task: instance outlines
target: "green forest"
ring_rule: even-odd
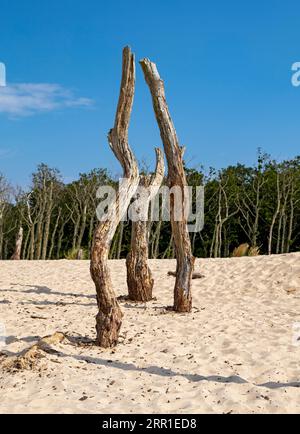
[[[236,247],[246,242],[257,254],[276,254],[300,251],[300,157],[290,160],[278,162],[259,150],[256,164],[251,168],[239,163],[220,170],[211,169],[207,170],[186,167],[188,185],[193,186],[205,185],[205,220],[204,229],[199,233],[190,233],[193,251],[195,257],[230,257]],[[96,192],[100,185],[117,185],[117,179],[105,169],[95,169],[88,173],[80,174],[77,180],[64,184],[62,175],[59,170],[40,164],[32,175],[30,188],[26,191],[11,184],[0,173],[0,259],[11,259],[14,252],[17,234],[23,227],[23,240],[21,254],[21,259],[36,260],[59,259],[77,259],[79,250],[85,259],[89,258],[94,228],[97,222],[95,210],[97,206]],[[174,253],[170,222],[149,222],[149,258],[174,258]],[[121,222],[115,235],[110,252],[111,259],[125,258],[130,247],[131,222]]]

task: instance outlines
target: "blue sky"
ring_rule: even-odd
[[[121,54],[123,46],[130,45],[137,58],[148,57],[157,63],[161,75],[165,82],[169,105],[181,143],[187,147],[186,159],[191,166],[222,167],[238,161],[247,164],[255,163],[257,147],[261,147],[279,160],[300,154],[300,89],[291,85],[291,65],[300,60],[300,5],[298,1],[256,0],[249,2],[234,1],[162,0],[116,0],[112,2],[97,0],[0,0],[1,14],[0,39],[0,61],[6,63],[8,88],[0,88],[0,169],[11,182],[25,186],[29,181],[30,174],[41,161],[59,168],[68,182],[79,174],[95,167],[106,167],[118,174],[120,169],[107,144],[106,136],[113,123],[119,89],[121,69]],[[161,144],[148,90],[138,63],[135,104],[130,127],[130,143],[138,158],[152,165],[154,160],[154,147]]]

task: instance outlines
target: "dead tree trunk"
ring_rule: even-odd
[[[170,188],[176,186],[181,188],[182,196],[182,215],[180,221],[175,217],[174,197],[171,195],[171,207],[170,212],[177,262],[176,279],[174,291],[174,310],[178,312],[190,312],[192,307],[191,282],[195,259],[192,254],[189,234],[187,224],[186,214],[184,211],[188,204],[189,200],[185,187],[187,184],[183,163],[183,148],[180,147],[176,131],[171,118],[165,96],[164,84],[159,75],[156,65],[148,59],[142,59],[141,65],[152,96],[154,110],[159,128],[166,155],[168,166],[168,184]]]
[[[27,232],[23,246],[22,258],[23,260],[26,259],[27,248],[29,240],[30,232],[28,229]]]
[[[120,222],[120,230],[117,249],[116,259],[120,259],[121,257],[122,245],[123,241],[124,227],[124,221]]]
[[[77,249],[80,249],[81,247],[82,242],[86,227],[87,213],[87,204],[84,204],[81,218],[81,222],[80,229],[77,242]]]
[[[47,197],[47,207],[45,219],[45,223],[43,240],[42,255],[42,260],[46,260],[47,254],[48,245],[50,229],[51,220],[53,209],[53,182],[51,182],[49,189],[49,197]]]
[[[151,201],[157,194],[163,180],[164,174],[164,160],[162,151],[156,148],[156,169],[153,176],[141,176],[139,185],[147,190],[141,199],[139,210],[139,221],[132,221],[131,248],[126,260],[127,272],[127,282],[129,299],[138,302],[146,302],[152,300],[152,292],[154,282],[151,271],[148,265],[149,249],[149,233],[148,220],[149,206]]]
[[[154,233],[152,238],[151,251],[151,256],[153,259],[157,259],[159,254],[159,244],[161,229],[162,224],[162,220],[160,219],[157,223],[157,225]]]
[[[21,258],[21,252],[23,240],[23,228],[21,227],[20,226],[16,240],[15,249],[14,253],[13,254],[11,259],[14,260],[20,260]]]
[[[122,166],[124,172],[123,176],[126,180],[118,191],[114,206],[109,206],[108,212],[104,221],[100,221],[97,226],[94,234],[91,255],[91,264],[90,266],[91,276],[95,284],[99,311],[96,318],[97,341],[98,345],[106,348],[115,346],[117,343],[123,315],[116,298],[112,285],[111,278],[108,266],[108,256],[111,243],[119,222],[125,214],[138,185],[139,175],[138,167],[134,156],[128,144],[128,130],[134,95],[135,85],[135,63],[134,56],[131,52],[130,48],[126,47],[123,51],[122,80],[119,99],[114,128],[109,133],[108,138],[110,146],[116,157]]]
[[[83,260],[83,249],[79,249],[77,253],[76,259],[79,260]]]
[[[273,215],[271,225],[269,230],[268,247],[268,254],[271,255],[272,253],[272,248],[273,234],[275,223],[279,214],[280,210],[282,196],[280,188],[280,174],[278,171],[277,173],[276,183],[277,187],[277,207]]]
[[[63,208],[59,207],[57,217],[55,223],[54,229],[53,229],[51,237],[51,242],[48,257],[50,260],[52,257],[52,255],[55,243],[55,239],[59,223],[61,216],[62,209]]]

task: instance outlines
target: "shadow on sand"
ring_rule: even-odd
[[[224,376],[216,375],[205,376],[198,374],[191,374],[175,372],[171,369],[157,366],[139,367],[132,363],[127,363],[88,356],[77,355],[64,353],[60,351],[54,351],[58,358],[72,358],[78,361],[85,362],[89,364],[93,364],[98,366],[111,367],[124,371],[133,371],[146,373],[152,375],[157,375],[163,377],[182,377],[187,379],[188,381],[197,383],[205,381],[224,384],[248,384],[257,387],[271,389],[290,388],[288,387],[299,388],[300,386],[300,382],[272,382],[272,381],[260,384],[252,383],[237,375]],[[66,339],[73,345],[86,346],[92,347],[95,343],[95,341],[87,337],[77,336],[71,336],[65,335]],[[9,336],[7,339],[7,344],[18,341],[31,342],[35,342],[39,340],[40,336],[29,336],[18,339],[14,336]],[[1,352],[7,356],[19,356],[21,353],[15,353],[5,350]]]

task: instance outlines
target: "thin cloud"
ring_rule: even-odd
[[[12,149],[0,148],[0,160],[13,157],[16,153],[16,150]]]
[[[59,109],[77,107],[90,107],[94,102],[89,98],[76,97],[73,92],[57,84],[41,83],[21,83],[19,84],[11,84],[0,89],[0,113],[6,114],[12,117],[16,117],[33,115],[42,112],[49,112]]]

